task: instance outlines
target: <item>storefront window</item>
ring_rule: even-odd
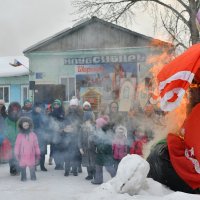
[[[65,85],[65,101],[68,101],[73,97],[71,96],[75,96],[76,95],[75,90],[75,78],[73,77],[62,77],[61,80],[61,84],[64,85]]]
[[[21,101],[22,105],[23,103],[27,98],[28,100],[28,87],[30,86],[22,86],[21,93]]]
[[[79,93],[81,97],[82,96],[86,93],[88,92],[88,88],[95,88],[97,93],[98,92],[102,94],[102,99],[110,101],[119,99],[120,89],[124,80],[127,79],[131,79],[137,76],[137,67],[136,63],[103,63],[105,64],[87,65],[76,66],[76,85],[77,93]],[[129,99],[129,91],[125,89],[125,97],[123,98]]]
[[[9,103],[9,98],[10,100],[9,93],[9,88],[10,90],[9,86],[0,86],[0,99],[4,99],[5,103]]]

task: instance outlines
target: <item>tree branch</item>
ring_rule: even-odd
[[[187,46],[186,46],[180,41],[178,39],[175,35],[175,34],[172,33],[170,29],[166,26],[165,22],[162,17],[161,15],[161,20],[164,27],[169,34],[172,38],[175,42],[176,40],[176,43],[180,46],[181,46],[185,49],[187,49]]]

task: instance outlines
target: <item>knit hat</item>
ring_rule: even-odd
[[[60,105],[59,106],[59,108],[62,104],[60,100],[59,99],[55,99],[53,103],[53,105],[56,104]]]
[[[91,109],[91,104],[87,101],[86,100],[83,104],[83,109],[85,106],[89,106]]]
[[[101,128],[107,124],[109,123],[102,117],[100,119],[99,117],[96,121],[96,126],[97,128]]]
[[[108,115],[103,115],[102,117],[107,123],[110,122],[110,119]]]
[[[28,104],[26,103],[31,103],[33,102],[29,99],[25,99],[27,100],[24,100],[24,105]]]
[[[126,138],[127,136],[127,131],[126,127],[122,126],[123,125],[118,125],[115,130],[116,134],[123,134]]]
[[[93,120],[93,116],[94,116],[92,112],[90,111],[85,111],[83,115],[83,120],[84,122],[89,120]]]
[[[72,97],[72,98],[69,103],[70,106],[74,105],[77,106],[79,105],[79,101],[78,100],[76,97]]]

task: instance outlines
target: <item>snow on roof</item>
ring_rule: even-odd
[[[27,75],[29,74],[29,70],[26,68],[29,68],[29,61],[27,57],[23,56],[8,56],[6,57],[0,57],[0,77],[7,77],[18,76]],[[22,65],[17,67],[11,66],[9,63],[13,64],[15,59],[21,63]]]

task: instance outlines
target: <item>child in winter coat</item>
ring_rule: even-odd
[[[30,171],[31,180],[36,180],[35,167],[40,158],[40,149],[38,144],[38,140],[36,134],[32,131],[33,125],[32,119],[28,117],[21,117],[18,122],[19,133],[17,136],[14,151],[16,158],[18,161],[21,168],[21,181],[25,181],[27,180],[26,171],[26,167],[28,167]]]
[[[96,121],[96,136],[95,143],[96,147],[95,172],[94,180],[92,180],[91,184],[102,184],[103,182],[103,167],[105,167],[105,168],[111,176],[112,177],[114,177],[116,173],[114,168],[113,164],[112,145],[113,134],[112,127],[109,122],[110,121],[104,120],[109,118],[104,116],[99,118]]]
[[[96,156],[95,149],[95,145],[94,141],[95,137],[95,128],[92,122],[93,122],[93,113],[89,112],[90,111],[85,111],[83,115],[83,123],[81,127],[81,131],[79,135],[79,139],[78,144],[80,152],[82,156],[82,165],[86,167],[87,167],[87,171],[88,175],[85,179],[87,180],[91,180],[94,178],[95,172],[95,154]]]
[[[137,154],[141,156],[143,156],[143,145],[147,143],[148,139],[148,137],[146,135],[144,130],[140,127],[139,127],[135,130],[134,135],[135,133],[135,139],[132,144],[130,148],[130,154]]]
[[[83,104],[83,112],[85,113],[86,112],[91,114],[92,116],[92,123],[95,122],[95,115],[93,111],[92,110],[91,104],[87,101],[86,100]]]
[[[114,166],[117,173],[118,166],[122,158],[126,156],[128,153],[128,144],[127,135],[127,131],[126,127],[120,125],[116,127],[115,131],[115,135],[112,143],[112,147],[114,160]]]

